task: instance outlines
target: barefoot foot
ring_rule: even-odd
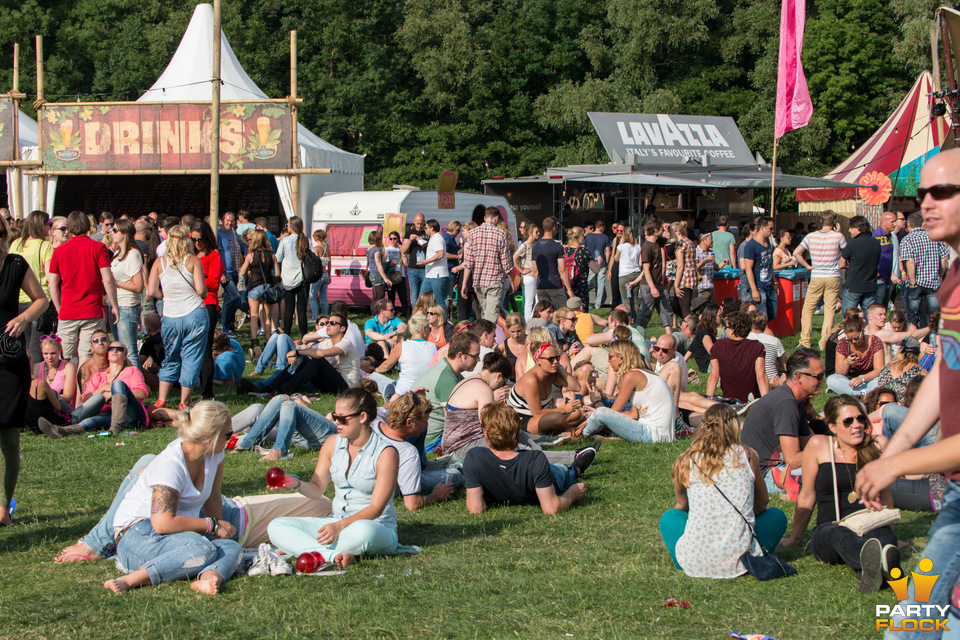
[[[283,455],[279,450],[275,449],[271,449],[267,454],[260,458],[260,462],[278,461],[282,459]]]
[[[219,575],[213,575],[215,576],[205,578],[203,577],[191,583],[190,588],[195,591],[210,595],[217,595],[219,592],[223,582]]]
[[[82,540],[75,544],[64,548],[58,556],[54,560],[55,564],[81,562],[99,560],[101,559],[97,553]]]
[[[356,556],[350,553],[341,553],[336,555],[334,561],[337,566],[341,568],[345,568],[356,563]]]
[[[117,578],[104,582],[104,587],[117,594],[123,593],[131,589],[131,587],[124,578]]]

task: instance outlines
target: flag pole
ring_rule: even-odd
[[[771,194],[770,205],[770,211],[769,215],[773,218],[775,211],[775,184],[776,170],[777,154],[778,140],[775,136],[774,144],[772,164]]]

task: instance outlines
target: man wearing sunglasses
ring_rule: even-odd
[[[79,367],[78,372],[78,384],[81,391],[86,388],[87,382],[93,374],[109,370],[108,349],[111,341],[104,329],[98,329],[93,332],[91,339],[90,347],[92,354],[90,358]]]
[[[909,232],[901,244],[900,258],[903,263],[903,271],[906,276],[906,305],[908,321],[915,328],[926,326],[930,314],[940,310],[937,295],[942,283],[941,276],[946,270],[949,253],[945,244],[933,240],[924,226],[925,215],[917,211],[908,215],[907,222]],[[932,193],[929,198],[937,204],[938,201]],[[918,190],[918,198],[923,189]],[[939,189],[940,185],[932,188]]]
[[[948,606],[960,572],[960,440],[960,348],[957,338],[960,334],[960,262],[954,260],[937,295],[942,309],[939,331],[940,348],[932,369],[924,381],[903,422],[889,442],[880,459],[867,465],[857,473],[856,490],[867,507],[879,508],[879,493],[901,476],[909,474],[945,473],[949,481],[943,495],[943,506],[929,532],[929,540],[921,556],[930,560],[940,576],[930,593],[929,605]],[[945,242],[956,251],[960,250],[960,149],[951,149],[935,156],[922,168],[918,192],[923,220],[931,241]],[[941,441],[920,450],[914,448],[939,420]],[[907,599],[902,605],[914,605],[913,599]],[[903,632],[897,637],[918,637]]]
[[[799,490],[798,479],[802,464],[802,451],[811,436],[806,410],[806,401],[818,394],[825,376],[824,367],[818,352],[806,347],[799,347],[787,361],[786,382],[760,398],[749,410],[741,434],[741,443],[754,449],[759,457],[760,468],[770,493],[783,493],[786,489],[791,495]]]

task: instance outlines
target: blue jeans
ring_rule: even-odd
[[[223,305],[221,311],[221,326],[224,331],[233,331],[235,328],[235,320],[236,312],[241,306],[241,297],[237,287],[238,277],[236,273],[227,273],[226,278],[227,282],[220,285],[223,289]]]
[[[880,279],[877,279],[876,303],[880,304],[887,308],[891,300],[895,285],[890,282],[886,282]]]
[[[395,389],[397,380],[389,378],[385,375],[375,372],[374,372],[369,375],[369,379],[373,380],[377,384],[379,392],[383,395],[386,400],[389,401],[393,394]]]
[[[448,277],[441,277],[439,278],[425,278],[422,282],[420,293],[429,291],[433,293],[437,304],[443,308],[449,320],[449,314],[447,310],[446,298]]]
[[[276,439],[272,448],[280,451],[282,455],[287,455],[295,433],[299,434],[298,445],[308,449],[319,449],[328,437],[336,433],[336,425],[318,413],[307,408],[284,395],[278,395],[271,399],[238,447],[245,450],[251,449],[262,441],[275,425],[278,429]]]
[[[318,281],[310,285],[310,294],[309,299],[311,314],[311,318],[316,319],[321,315],[327,315],[329,312],[329,305],[327,297],[327,291],[330,280],[330,276],[328,272],[324,272],[323,277]]]
[[[111,323],[111,328],[114,339],[123,343],[127,351],[127,357],[133,366],[140,367],[137,345],[138,328],[141,312],[141,305],[135,305],[133,306],[121,306],[118,310],[119,319],[117,323]]]
[[[449,467],[444,469],[421,470],[421,493],[429,493],[439,484],[452,483],[454,490],[461,489],[464,485],[464,479],[462,474],[458,468],[454,467]]]
[[[261,356],[255,364],[254,373],[257,375],[261,374],[269,365],[271,360],[276,356],[275,368],[282,371],[287,365],[287,361],[286,357],[288,352],[296,349],[293,339],[287,334],[274,334],[269,339],[263,349]]]
[[[932,574],[940,574],[930,593],[929,604],[945,606],[950,604],[952,591],[960,574],[960,484],[953,481],[948,481],[943,497],[942,508],[929,531],[927,543],[921,555],[921,559],[926,558],[933,562]],[[918,638],[939,638],[940,634],[934,632],[906,631],[888,632],[884,636],[889,640],[898,640]],[[960,627],[960,620],[952,610],[947,625],[950,629],[949,637],[955,637]],[[912,580],[909,589],[910,597],[899,603],[902,607],[918,604],[914,599],[915,585]]]
[[[603,304],[606,298],[606,282],[607,266],[602,266],[596,275],[591,272],[588,278],[588,291],[593,288],[596,288],[596,295],[594,304],[594,308],[600,308]]]
[[[787,524],[787,518],[783,511],[776,508],[768,508],[755,518],[754,529],[759,543],[765,550],[772,551],[776,548],[786,530]],[[678,509],[671,509],[664,513],[660,520],[660,531],[674,564],[679,569],[683,570],[677,561],[675,553],[677,543],[685,531],[689,515],[689,511],[682,511]]]
[[[927,326],[929,315],[940,310],[940,307],[936,297],[937,289],[918,286],[916,287],[907,287],[905,297],[908,322],[919,328]]]
[[[101,412],[106,402],[103,395],[95,392],[92,396],[71,413],[71,422],[83,427],[85,431],[102,430],[111,426],[112,412]],[[126,412],[124,423],[124,427],[131,427],[142,426],[146,421],[146,417],[143,407],[126,383],[118,380],[111,383],[111,395],[123,395],[127,397]]]
[[[179,381],[182,388],[194,389],[198,386],[201,367],[207,340],[209,317],[206,307],[201,307],[180,318],[162,317],[161,333],[165,351],[165,356],[158,376],[160,381],[171,384]]]
[[[844,375],[834,373],[827,377],[826,382],[828,389],[838,394],[847,394],[855,396],[861,396],[867,394],[878,386],[879,382],[879,378],[875,378],[867,383],[854,387],[851,383],[851,379]]]
[[[193,577],[215,570],[226,582],[239,567],[242,547],[233,540],[216,539],[210,540],[198,533],[186,532],[162,535],[155,532],[148,517],[132,527],[122,536],[117,549],[117,562],[128,574],[142,567],[147,571],[152,585]]]
[[[549,467],[554,478],[554,486],[558,495],[560,495],[576,482],[575,472],[569,466],[551,463]]]
[[[416,300],[424,290],[422,288],[425,277],[425,269],[421,268],[407,268],[407,281],[409,289],[411,309],[416,302]]]
[[[601,407],[594,410],[588,419],[582,433],[585,438],[601,431],[605,427],[626,441],[642,443],[672,442],[674,438],[674,426],[671,422],[667,431],[660,430],[653,424],[648,422],[635,420],[621,413],[605,407]]]
[[[898,404],[889,404],[884,406],[881,413],[883,429],[883,435],[888,439],[892,438],[906,416],[909,410],[908,408]],[[924,447],[933,444],[937,441],[939,434],[939,422],[927,432],[916,445],[916,448]]]
[[[865,293],[855,293],[845,289],[842,294],[842,312],[845,314],[848,309],[860,307],[865,315],[866,309],[877,301],[877,292]]]
[[[758,283],[758,291],[760,295],[760,300],[757,304],[759,311],[767,316],[768,322],[773,320],[776,317],[778,309],[778,299],[776,287],[772,286],[763,286]],[[739,300],[742,302],[753,300],[752,293],[749,286],[742,283],[739,286]]]

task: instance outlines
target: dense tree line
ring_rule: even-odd
[[[403,182],[434,189],[441,169],[459,169],[461,188],[478,189],[480,179],[495,175],[527,175],[566,163],[606,161],[586,115],[587,111],[640,111],[733,116],[751,148],[771,157],[780,4],[771,0],[224,0],[222,26],[242,65],[268,95],[281,98],[289,93],[288,30],[299,30],[299,93],[305,100],[300,120],[323,138],[351,152],[365,153],[368,190]],[[817,176],[836,164],[883,122],[922,69],[930,67],[929,29],[938,0],[808,0],[804,63],[816,113],[808,128],[786,134],[778,151],[779,162],[786,171]],[[21,45],[21,90],[34,94],[34,35],[43,34],[47,100],[134,100],[155,81],[173,54],[193,12],[195,1],[131,0],[0,0],[1,89],[10,88],[12,43]]]

